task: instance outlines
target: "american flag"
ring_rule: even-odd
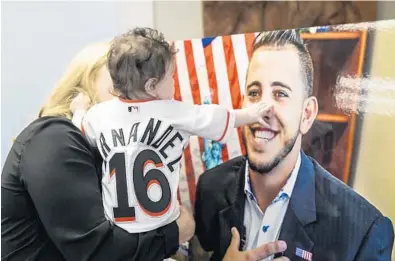
[[[300,248],[296,248],[296,253],[295,251],[296,256],[298,256],[306,260],[311,261],[312,261],[312,253],[309,252],[301,249]]]
[[[210,103],[222,105],[229,109],[236,108],[240,108],[245,85],[245,81],[248,63],[252,53],[252,44],[257,33],[244,34],[179,41],[174,42],[178,51],[176,58],[176,70],[174,75],[175,85],[175,99],[196,104],[203,104],[205,100]],[[195,200],[195,196],[196,184],[199,176],[204,172],[205,168],[202,158],[202,154],[204,150],[202,138],[195,137],[191,137],[188,147],[186,147],[183,158],[181,162],[182,168],[180,175],[180,184],[178,192],[178,197],[181,203],[188,208],[193,207]],[[225,161],[243,154],[245,150],[242,143],[241,130],[235,130],[227,143],[223,148],[222,153],[222,160]]]

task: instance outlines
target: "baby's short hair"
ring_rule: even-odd
[[[122,34],[114,38],[108,55],[108,68],[113,82],[114,88],[121,98],[131,99],[133,93],[145,91],[145,84],[149,78],[154,78],[158,81],[162,80],[165,75],[169,65],[173,61],[175,52],[174,47],[166,41],[163,34],[157,30],[149,28],[143,28],[137,27],[124,34]]]

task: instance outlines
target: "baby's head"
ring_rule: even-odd
[[[170,45],[164,38],[163,34],[154,29],[146,28],[135,28],[135,29],[114,38],[108,56],[108,67],[114,86],[114,91],[116,95],[124,99],[148,99],[152,98],[159,99],[172,99],[174,95],[174,83],[173,79],[175,50],[173,45]]]

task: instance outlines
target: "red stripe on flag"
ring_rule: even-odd
[[[216,74],[214,63],[213,55],[212,46],[210,43],[208,46],[204,47],[204,52],[207,70],[209,86],[211,95],[211,99],[213,104],[218,104],[219,102],[218,94],[218,90]],[[229,160],[228,149],[226,145],[226,143],[223,147],[222,152],[222,160],[225,162]]]
[[[227,72],[229,83],[230,92],[232,99],[232,105],[235,110],[241,108],[241,97],[239,81],[238,74],[234,52],[232,40],[231,36],[223,36],[223,46],[227,68]],[[238,132],[239,142],[242,154],[245,155],[245,149],[243,145],[242,135],[241,128],[238,128]]]
[[[179,85],[178,74],[177,68],[177,64],[178,63],[174,62],[174,66],[175,66],[173,77],[175,89],[174,99],[180,101],[181,101],[181,97]],[[178,186],[177,191],[177,197],[180,204],[181,204],[182,200],[181,202],[180,188]]]
[[[190,85],[194,104],[201,104],[200,91],[200,89],[195,66],[193,50],[192,46],[192,42],[189,40],[185,41],[184,42],[185,53],[187,66]]]
[[[194,208],[195,198],[196,188],[195,177],[195,173],[193,168],[193,164],[191,158],[191,152],[190,145],[188,144],[184,152],[185,159],[185,163],[186,175],[189,193],[190,197],[191,206],[192,210]]]
[[[194,104],[202,104],[200,91],[200,87],[196,70],[193,49],[191,40],[186,40],[188,41],[184,41],[184,46],[187,66],[190,85],[192,95]],[[199,145],[199,152],[200,150],[199,160],[202,161],[201,157],[200,156],[204,151],[204,142],[203,138],[199,137],[198,139]],[[204,170],[205,168],[204,164],[202,163],[202,164],[204,166]],[[198,174],[203,174],[201,173],[195,173]],[[194,192],[195,190],[197,188],[194,188]]]
[[[245,37],[247,52],[249,59],[251,59],[253,51],[253,44],[255,37],[255,33],[248,33],[244,35],[246,36]]]
[[[215,69],[214,64],[212,49],[212,45],[210,43],[208,46],[204,47],[204,52],[207,70],[209,85],[211,96],[211,100],[213,104],[217,104],[219,103],[218,92],[217,82],[216,73]]]
[[[177,64],[175,61],[174,66],[174,72],[173,77],[175,90],[174,95],[174,99],[180,101],[182,101],[180,89],[178,75]]]
[[[196,188],[194,172],[193,166],[191,158],[191,153],[189,145],[185,148],[184,153],[184,161],[188,186],[188,189],[192,210],[194,205],[195,199],[195,192]],[[178,75],[177,64],[175,64],[174,80],[175,90],[175,99],[181,101],[182,101],[182,99],[180,90],[180,86],[178,78]],[[190,180],[192,176],[193,180]]]

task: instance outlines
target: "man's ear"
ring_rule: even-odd
[[[310,129],[313,123],[317,116],[318,112],[318,102],[316,98],[317,97],[311,96],[304,101],[302,116],[300,127],[300,131],[303,135],[307,133]]]
[[[144,87],[146,92],[147,93],[152,96],[156,97],[156,86],[157,82],[158,82],[156,78],[151,78],[147,80]]]

